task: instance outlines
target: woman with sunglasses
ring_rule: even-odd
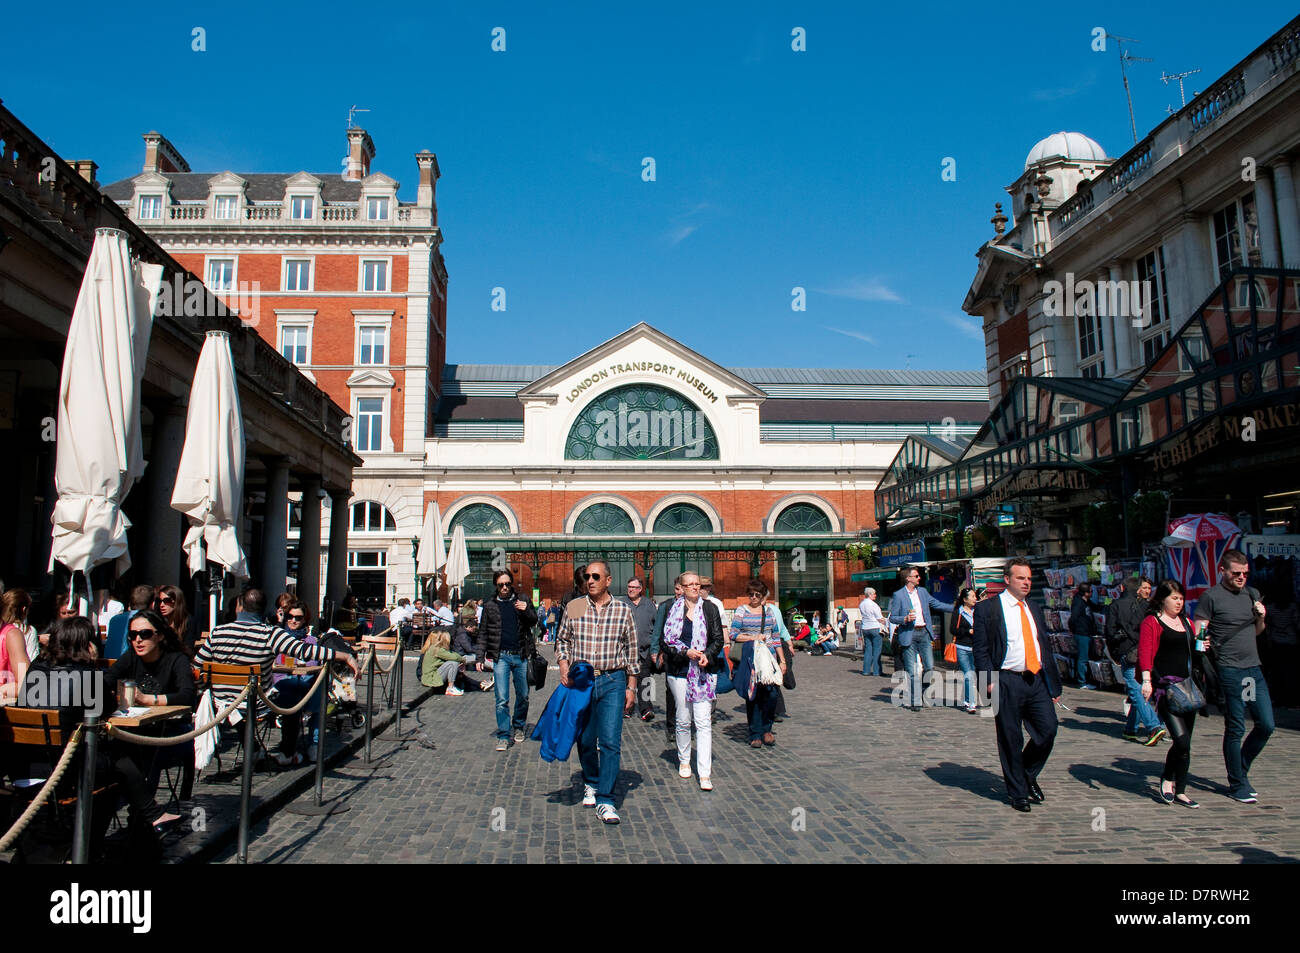
[[[733,613],[731,627],[732,641],[736,643],[752,642],[765,644],[775,656],[783,675],[788,670],[782,633],[784,629],[778,608],[765,602],[768,591],[766,584],[754,578],[747,586],[748,604],[740,607]],[[746,700],[746,707],[750,747],[775,746],[773,727],[779,702],[779,687],[760,683],[755,689],[753,697]]]
[[[136,613],[129,621],[127,652],[110,667],[106,680],[111,688],[132,680],[136,687],[132,705],[139,707],[182,705],[194,709],[197,695],[189,657],[184,651],[175,632],[161,614],[149,608]],[[148,822],[156,833],[163,833],[179,820],[179,815],[165,814],[154,799],[158,770],[167,761],[178,763],[184,758],[193,756],[193,742],[171,748],[155,748],[123,743],[114,745],[113,762],[127,789],[132,821]],[[190,729],[189,724],[178,721],[168,724],[182,734]]]
[[[692,719],[695,727],[697,768],[700,788],[705,791],[713,790],[711,779],[711,725],[718,659],[723,647],[722,621],[716,606],[702,597],[700,576],[687,572],[677,578],[684,594],[674,600],[666,615],[660,642],[668,689],[674,696],[676,741],[680,778],[691,778],[690,756]]]
[[[301,730],[302,714],[281,717],[282,744],[280,750],[272,752],[272,757],[280,767],[296,766],[306,761],[314,762],[318,743],[317,707],[314,703],[307,706],[311,709],[308,719],[310,743],[306,759],[295,751]],[[277,611],[283,613],[285,630],[295,639],[309,645],[318,644],[319,640],[313,629],[309,611],[306,606],[292,598]],[[274,676],[273,683],[276,694],[276,704],[282,707],[294,707],[315,684],[318,673],[298,675]],[[281,662],[292,664],[296,661],[282,656]]]
[[[155,599],[156,610],[174,631],[185,652],[192,658],[198,636],[198,618],[190,616],[184,594],[178,587],[170,585],[162,585],[157,588]]]

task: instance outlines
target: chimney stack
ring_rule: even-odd
[[[435,153],[423,150],[415,155],[419,169],[419,182],[417,194],[417,207],[431,209],[431,225],[437,225],[436,192],[436,182],[440,175],[440,171]]]
[[[93,160],[84,159],[80,160],[70,160],[70,164],[77,173],[93,187],[97,187],[98,184],[96,179],[97,165]]]
[[[191,171],[189,166],[170,141],[154,130],[143,135],[146,145],[146,154],[143,172],[172,173],[187,173]]]
[[[344,175],[345,180],[359,181],[367,177],[370,173],[370,163],[376,152],[372,139],[364,129],[356,128],[348,128],[347,133],[349,150],[347,170]]]

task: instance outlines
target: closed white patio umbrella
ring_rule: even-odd
[[[447,585],[457,591],[456,601],[458,601],[459,591],[470,571],[469,562],[463,526],[459,524],[454,529],[451,543],[444,571]]]
[[[140,391],[163,266],[142,264],[131,260],[126,234],[118,229],[98,228],[72,317],[63,360],[57,413],[56,484],[58,499],[54,506],[50,571],[58,561],[74,573],[88,574],[93,567],[114,560],[119,575],[131,566],[127,542],[128,521],[120,506],[145,467],[141,442]],[[83,613],[93,611],[93,596]]]
[[[170,507],[187,515],[191,524],[184,543],[191,574],[203,571],[209,561],[220,565],[238,578],[248,577],[245,555],[239,543],[237,529],[241,517],[245,471],[245,444],[242,414],[227,333],[209,330],[197,364],[188,408],[185,440]],[[217,594],[214,586],[210,596],[209,625],[215,627]]]
[[[427,507],[424,522],[421,530],[417,564],[417,574],[420,578],[435,577],[446,562],[446,547],[442,530],[439,505],[434,501]]]

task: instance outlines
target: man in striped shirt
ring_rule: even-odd
[[[595,669],[589,719],[577,743],[584,777],[583,806],[595,806],[597,815],[606,825],[620,822],[612,796],[621,765],[621,738],[624,709],[635,702],[637,677],[641,669],[636,626],[632,611],[626,604],[611,598],[609,565],[598,560],[586,565],[583,575],[587,596],[567,603],[555,646],[562,684],[570,685],[568,674],[571,662],[586,661]]]
[[[263,622],[266,606],[265,594],[259,589],[248,589],[237,599],[237,620],[214,628],[207,641],[200,646],[195,658],[197,663],[209,662],[234,665],[261,665],[260,684],[265,689],[270,687],[273,663],[279,654],[286,654],[297,660],[326,661],[343,660],[355,676],[359,671],[355,659],[350,655],[300,641],[279,626]],[[280,751],[272,754],[280,766],[290,766],[301,762],[295,751],[302,715],[282,717],[282,735]],[[213,691],[213,702],[217,711],[230,703],[240,692],[234,687],[215,687]],[[301,700],[301,696],[292,699],[279,697],[276,702],[290,707]]]

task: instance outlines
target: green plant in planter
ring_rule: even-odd
[[[872,568],[875,564],[875,554],[873,545],[869,542],[861,541],[847,544],[845,550],[847,559],[862,561],[867,569]]]
[[[941,537],[941,544],[944,551],[944,555],[946,559],[953,559],[960,558],[960,552],[958,552],[956,544],[956,533],[951,529],[947,529],[942,532]]]

